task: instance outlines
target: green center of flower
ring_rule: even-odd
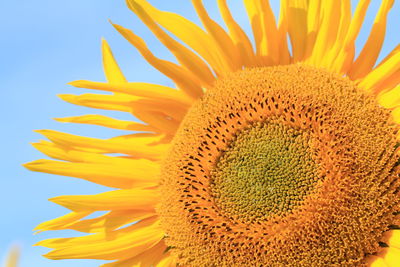
[[[227,150],[221,156],[211,174],[212,179],[211,188],[216,204],[226,216],[245,222],[252,222],[264,220],[271,215],[278,216],[290,211],[301,203],[309,191],[313,189],[318,177],[316,173],[316,165],[312,158],[312,152],[309,146],[309,135],[304,131],[300,131],[277,122],[268,122],[266,123],[257,123],[251,127],[240,132],[231,143]]]

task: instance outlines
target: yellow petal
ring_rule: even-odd
[[[289,64],[291,61],[291,57],[290,52],[288,46],[288,36],[287,38],[288,32],[288,24],[287,11],[286,4],[288,4],[284,1],[280,1],[280,9],[278,25],[278,42],[280,61],[279,59],[280,64]]]
[[[381,92],[385,92],[390,90],[394,88],[400,84],[400,69],[398,69],[384,80],[380,82],[376,85],[374,89],[374,93],[377,94]],[[400,45],[398,45],[378,64],[376,68],[380,67],[397,54],[400,53]]]
[[[154,266],[163,258],[164,254],[164,253],[167,248],[163,240],[157,244],[153,247],[149,249],[134,257],[125,260],[119,261],[114,262],[102,265],[102,267],[126,267],[139,266],[137,267],[144,266]]]
[[[237,70],[242,67],[239,60],[239,55],[238,57],[239,52],[236,47],[229,35],[225,31],[220,25],[210,18],[206,10],[203,5],[202,0],[192,0],[193,5],[198,15],[207,31],[210,35],[214,41],[218,49],[219,54],[220,53],[224,60],[229,66],[231,71]]]
[[[379,66],[386,62],[386,61],[399,52],[400,52],[400,44],[398,45],[383,59],[378,65]]]
[[[385,252],[381,256],[388,267],[395,267],[399,266],[400,260],[400,249],[393,247],[387,247],[389,248],[385,248]]]
[[[385,262],[383,258],[377,256],[369,255],[367,259],[367,266],[372,267],[389,267]]]
[[[51,201],[67,208],[75,212],[92,211],[115,210],[153,210],[155,205],[158,203],[159,199],[158,191],[154,189],[138,189],[130,189],[110,191],[94,195],[80,195],[60,196],[49,199]]]
[[[158,267],[171,267],[176,266],[176,259],[169,255],[166,255],[163,260],[162,260],[155,266]]]
[[[387,16],[394,3],[394,0],[383,0],[381,4],[380,8],[374,22],[372,29],[367,41],[362,50],[359,56],[352,66],[350,70],[349,76],[354,80],[364,77],[367,73],[371,71],[376,62],[383,44],[385,37],[386,28]]]
[[[214,76],[205,62],[194,53],[190,50],[172,38],[154,22],[154,21],[140,5],[133,1],[129,1],[128,4],[129,8],[137,15],[155,35],[175,56],[179,62],[189,70],[196,76],[197,76],[204,86],[208,87],[212,86],[212,85],[215,80]]]
[[[169,134],[174,134],[184,117],[186,113],[188,108],[175,105],[169,101],[158,101],[156,102],[143,99],[135,102],[132,107],[132,113],[139,119],[157,128],[162,130],[162,132]]]
[[[292,49],[293,59],[295,62],[303,60],[305,55],[306,50],[307,38],[307,11],[308,5],[307,0],[300,0],[296,1],[288,0],[283,0],[281,8],[285,9],[285,13],[287,20],[287,28],[290,38]]]
[[[389,109],[398,106],[400,106],[400,86],[398,86],[393,89],[389,91],[379,94],[377,98],[380,105],[384,107]]]
[[[108,82],[121,83],[126,82],[126,80],[117,63],[115,60],[111,50],[108,44],[104,38],[102,41],[103,67]]]
[[[400,230],[392,230],[386,232],[383,238],[383,242],[384,242],[390,246],[388,247],[393,247],[399,249],[400,249]]]
[[[139,119],[162,131],[170,134],[174,133],[180,122],[183,118],[189,106],[173,99],[145,99],[123,94],[115,95],[84,94],[79,96],[71,95],[59,95],[62,99],[68,102],[79,105],[95,108],[123,111],[132,113]],[[155,118],[148,120],[146,118],[154,117],[154,110],[161,114],[159,115],[156,121]],[[170,120],[166,117],[171,117],[176,120]]]
[[[110,187],[119,188],[132,188],[132,186],[154,186],[158,184],[158,165],[154,164],[156,168],[150,168],[146,169],[139,165],[135,165],[135,159],[130,161],[134,164],[130,165],[126,164],[121,166],[117,165],[106,164],[86,163],[66,162],[43,159],[31,162],[24,165],[28,169],[33,171],[44,172],[58,175],[69,176],[84,179],[88,181]]]
[[[376,92],[376,88],[379,84],[384,82],[394,74],[400,70],[400,52],[398,52],[395,54],[385,62],[374,69],[367,75],[361,80],[360,84],[359,84],[361,88],[363,88],[368,91]]]
[[[337,36],[338,28],[340,24],[339,19],[340,21],[341,15],[341,9],[342,1],[332,0],[326,0],[322,6],[322,19],[315,42],[310,59],[311,63],[317,66],[321,66],[324,59],[329,50],[334,44],[336,40]]]
[[[229,64],[228,64],[211,37],[199,27],[197,25],[181,16],[174,13],[162,11],[159,10],[154,7],[145,0],[128,0],[128,3],[138,3],[147,13],[152,19],[194,50],[207,61],[217,74],[221,75],[230,70]]]
[[[138,82],[120,83],[107,83],[95,82],[83,80],[79,80],[68,83],[71,85],[79,88],[83,88],[115,92],[132,95],[132,96],[143,97],[154,99],[168,100],[177,101],[183,105],[187,105],[189,106],[193,104],[193,99],[189,98],[180,91],[173,88],[155,84],[142,83]]]
[[[132,104],[133,110],[134,115],[136,110],[147,110],[156,111],[160,113],[163,113],[166,117],[168,116],[175,119],[179,124],[183,119],[187,111],[190,107],[188,106],[183,106],[178,104],[174,101],[168,100],[159,100],[155,101],[150,99],[141,99],[136,101]]]
[[[333,65],[332,64],[332,69],[338,72],[342,73],[346,73],[350,67],[354,57],[355,49],[355,41],[358,35],[365,17],[368,7],[370,3],[370,0],[360,0],[357,5],[354,15],[352,19],[347,33],[342,46]]]
[[[395,89],[400,83],[400,68],[386,78],[377,84],[372,92],[376,95],[380,93],[387,92]]]
[[[279,62],[278,32],[276,24],[274,15],[271,8],[268,0],[244,0],[244,2],[251,24],[255,40],[257,52],[257,55],[261,57],[261,62],[268,65],[273,64],[278,64]]]
[[[62,238],[50,239],[42,241],[37,244],[43,246],[56,249],[43,256],[52,259],[74,259],[78,258],[97,259],[109,260],[122,259],[133,257],[143,252],[157,244],[164,236],[164,232],[160,227],[157,218],[150,218],[141,221],[131,226],[110,232],[106,232],[74,238]]]
[[[39,232],[43,231],[52,230],[56,230],[67,229],[69,225],[87,216],[93,212],[71,212],[61,217],[60,217],[44,222],[35,227],[34,231],[35,230],[39,231]]]
[[[148,48],[145,42],[140,37],[136,35],[131,31],[119,25],[113,24],[113,25],[118,31],[122,35],[131,43],[152,66],[168,77],[175,82],[179,88],[189,96],[195,99],[202,97],[203,91],[200,85],[189,71],[171,62],[157,58],[153,54]]]
[[[138,118],[156,128],[162,133],[167,133],[169,134],[174,133],[180,122],[187,110],[188,106],[182,105],[178,102],[174,100],[146,100],[131,96],[119,94],[120,95],[108,95],[86,94],[77,96],[75,95],[60,95],[61,98],[67,102],[88,107],[111,110],[123,111],[132,113]],[[157,109],[160,114],[155,121],[154,112],[146,113],[150,108],[152,110]],[[171,121],[165,118],[169,116],[175,117],[175,120]],[[142,109],[144,102],[148,105],[145,110]],[[168,108],[164,108],[167,102]],[[174,114],[167,114],[172,112]],[[149,117],[149,120],[145,119]]]
[[[124,130],[143,131],[159,133],[174,134],[187,111],[188,107],[179,105],[175,105],[174,101],[155,101],[139,100],[131,103],[131,113],[133,113],[137,119],[147,123],[148,125],[127,121],[118,120],[99,115],[88,115],[73,117],[62,118],[57,120],[63,122],[86,123]]]
[[[87,233],[97,233],[101,232],[114,230],[128,224],[132,223],[136,221],[145,219],[156,215],[155,210],[124,210],[120,211],[112,211],[102,216],[95,218],[84,220],[76,221],[56,230],[67,229],[74,230]]]
[[[180,122],[180,120],[172,119],[172,117],[167,116],[161,112],[153,110],[151,110],[152,106],[144,106],[146,108],[144,109],[139,108],[142,106],[143,107],[143,105],[136,105],[135,110],[134,108],[133,112],[137,118],[148,123],[157,129],[156,132],[162,133],[168,135],[174,135],[179,126]],[[147,109],[150,108],[150,110]]]
[[[331,38],[332,47],[327,49],[326,54],[321,60],[321,66],[322,66],[328,69],[332,69],[336,58],[343,47],[347,33],[348,33],[349,26],[351,22],[351,0],[343,0],[339,2],[341,3],[340,12],[340,16],[338,16],[338,22],[337,33],[336,38]]]
[[[158,164],[148,160],[144,159],[136,159],[124,157],[110,156],[92,152],[83,151],[46,141],[41,141],[37,143],[33,143],[33,146],[40,151],[50,157],[66,161],[92,163],[109,165],[121,167],[130,166],[136,166],[140,169],[153,169],[155,170],[159,168]]]
[[[57,121],[62,122],[74,123],[87,124],[102,126],[109,128],[117,129],[122,130],[139,131],[143,131],[154,132],[155,128],[151,126],[135,122],[115,119],[106,116],[100,115],[95,115],[89,114],[91,115],[85,115],[69,117],[60,118],[56,118]]]
[[[136,134],[116,137],[109,139],[102,139],[86,137],[64,133],[51,130],[41,130],[37,131],[55,143],[63,146],[75,148],[79,150],[83,149],[84,151],[93,149],[99,152],[108,153],[121,153],[153,160],[160,160],[170,145],[167,144],[161,144],[157,145],[155,144],[163,140],[163,136],[150,134]]]
[[[131,107],[132,101],[133,101],[139,98],[127,95],[110,95],[88,94],[77,95],[67,94],[60,94],[59,97],[63,100],[70,103],[83,106],[100,109],[120,111],[127,112],[131,112]]]
[[[245,66],[256,66],[256,60],[255,56],[250,40],[246,34],[240,26],[234,19],[232,15],[229,10],[226,0],[218,0],[218,5],[222,16],[229,30],[232,39],[236,45],[239,51],[238,55],[240,58],[240,62]]]
[[[391,113],[394,121],[395,123],[400,124],[400,107],[396,107],[398,108],[394,108]],[[400,138],[400,135],[399,136]]]

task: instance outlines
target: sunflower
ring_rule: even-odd
[[[355,57],[355,41],[363,23],[370,1],[360,0],[352,14],[350,0],[281,0],[279,20],[276,20],[268,0],[243,0],[251,23],[254,40],[250,39],[233,17],[225,0],[217,0],[227,31],[209,16],[201,0],[191,0],[204,29],[179,15],[159,10],[144,0],[127,0],[128,6],[176,58],[177,63],[166,61],[155,56],[140,37],[120,25],[112,24],[142,55],[151,65],[173,81],[177,88],[127,81],[116,62],[106,41],[102,43],[104,69],[107,82],[75,81],[70,84],[76,87],[105,91],[112,94],[61,95],[66,102],[94,108],[123,111],[132,114],[142,122],[124,121],[98,115],[87,115],[57,119],[62,122],[83,123],[130,131],[127,135],[104,139],[85,137],[48,130],[38,131],[49,140],[33,144],[37,149],[56,160],[44,159],[25,164],[31,170],[75,177],[113,188],[113,190],[95,195],[58,196],[49,200],[71,210],[69,214],[41,224],[35,229],[41,231],[70,229],[88,234],[78,237],[43,240],[38,244],[53,249],[46,257],[52,259],[100,259],[113,261],[102,266],[400,266],[400,158],[399,154],[400,94],[400,45],[381,61],[377,61],[384,39],[388,13],[394,0],[382,0],[369,36],[359,55]],[[100,216],[92,217],[96,211],[107,212]]]

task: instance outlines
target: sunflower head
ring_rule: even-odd
[[[127,81],[114,59],[108,44],[103,40],[103,61],[107,82],[77,81],[70,83],[77,87],[106,91],[112,94],[61,95],[63,99],[71,103],[101,109],[116,110],[130,113],[141,122],[123,121],[100,115],[87,115],[57,119],[62,122],[85,123],[128,131],[128,134],[107,139],[90,138],[48,130],[39,131],[50,140],[33,144],[36,148],[56,160],[39,160],[25,165],[31,170],[71,176],[110,187],[115,190],[94,195],[56,197],[50,200],[71,210],[68,215],[40,224],[36,230],[75,230],[89,234],[78,237],[44,240],[38,244],[54,249],[45,256],[52,259],[77,258],[112,260],[104,266],[307,266],[398,266],[400,261],[400,181],[399,177],[400,71],[400,48],[396,48],[380,62],[376,62],[384,40],[387,17],[394,1],[383,0],[375,18],[370,35],[359,55],[355,56],[355,43],[370,2],[361,0],[352,14],[350,1],[320,0],[280,1],[280,12],[277,21],[268,0],[243,0],[251,23],[253,42],[233,17],[225,0],[216,0],[227,29],[221,26],[210,17],[201,0],[191,0],[204,27],[199,26],[179,15],[159,10],[144,0],[127,0],[128,6],[169,50],[175,56],[177,63],[160,59],[149,50],[144,40],[131,31],[119,25],[112,24],[142,55],[150,64],[173,81],[175,88],[160,85]],[[99,217],[86,217],[97,211],[107,211]]]
[[[188,264],[195,266],[228,266],[235,264],[246,266],[273,265],[280,263],[300,265],[348,264],[362,261],[367,254],[375,252],[382,234],[393,222],[398,203],[397,140],[398,126],[391,121],[389,112],[378,105],[376,99],[360,91],[349,79],[315,68],[296,64],[287,66],[255,68],[238,72],[218,81],[213,89],[205,93],[204,97],[192,106],[175,137],[162,169],[160,215],[167,234],[166,242]],[[232,251],[226,255],[221,251]]]

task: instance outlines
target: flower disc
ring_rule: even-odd
[[[232,74],[216,83],[189,111],[174,138],[172,147],[162,167],[161,200],[158,210],[166,236],[165,241],[181,265],[202,266],[323,266],[329,265],[348,266],[364,264],[367,256],[378,251],[383,234],[393,225],[399,199],[397,194],[399,186],[396,149],[396,134],[398,129],[391,121],[389,112],[379,106],[374,98],[361,92],[349,79],[318,69],[302,65],[289,65],[247,69]]]
[[[316,172],[316,165],[312,158],[312,152],[308,144],[310,140],[307,132],[294,129],[281,123],[274,122],[270,119],[263,122],[259,122],[240,132],[231,142],[227,149],[218,160],[214,169],[211,170],[211,192],[216,204],[224,214],[232,219],[250,223],[257,221],[263,221],[272,216],[282,214],[289,211],[299,204],[318,180]]]

